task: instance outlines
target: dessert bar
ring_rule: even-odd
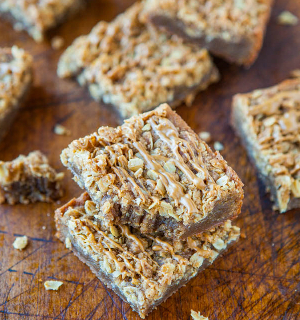
[[[15,46],[11,48],[0,48],[0,140],[4,137],[12,123],[19,108],[20,104],[29,88],[32,80],[32,57],[23,50]]]
[[[87,191],[100,210],[107,224],[128,224],[139,229],[141,233],[163,235],[168,238],[184,238],[190,235],[202,232],[235,217],[240,213],[243,197],[242,182],[218,152],[214,153],[168,105],[164,104],[154,110],[126,120],[124,124],[116,128],[102,127],[96,132],[88,136],[72,142],[61,154],[62,163],[72,171],[79,186]]]
[[[269,18],[273,0],[246,0],[242,1],[228,0],[221,0],[219,1],[211,0],[147,0],[144,7],[143,19],[150,22],[171,34],[176,34],[181,37],[190,42],[198,44],[201,48],[205,47],[212,53],[234,63],[249,66],[254,62],[261,48],[266,27]]]
[[[247,150],[267,188],[276,204],[276,208],[283,212],[293,208],[300,208],[300,148],[299,143],[300,121],[300,78],[285,80],[278,85],[266,89],[256,90],[250,93],[236,95],[233,100],[232,123]]]
[[[0,203],[7,203],[12,204],[21,203],[26,204],[39,201],[47,202],[51,202],[52,200],[56,200],[62,196],[61,181],[64,177],[64,173],[57,173],[53,168],[49,166],[48,161],[45,155],[38,151],[35,151],[26,156],[21,155],[11,162],[6,162],[0,161]]]
[[[68,77],[77,77],[79,83],[88,87],[93,98],[115,106],[124,118],[150,110],[167,101],[173,108],[185,101],[188,105],[192,102],[197,92],[206,88],[209,84],[218,80],[218,73],[206,49],[200,49],[193,46],[184,44],[177,36],[168,36],[155,30],[142,23],[139,18],[142,4],[137,2],[124,13],[119,15],[116,19],[109,23],[102,21],[95,26],[89,35],[79,37],[74,42],[65,52],[60,59],[58,66],[58,75],[63,78]]]
[[[149,235],[143,235],[136,229],[120,224],[107,227],[99,215],[96,206],[90,199],[86,192],[80,198],[72,200],[61,208],[56,210],[55,216],[58,238],[83,262],[88,265],[98,278],[107,286],[112,289],[137,312],[143,318],[156,307],[208,266],[231,245],[238,240],[240,232],[239,228],[231,225],[230,220],[226,221],[223,225],[199,235],[188,238],[182,241],[172,241]]]
[[[39,42],[43,40],[45,32],[63,21],[66,17],[75,12],[78,11],[84,2],[83,0],[53,0],[49,1],[37,0],[0,0],[0,13],[3,17],[13,21],[15,29],[25,30],[33,37],[35,41]]]

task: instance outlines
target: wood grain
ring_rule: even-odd
[[[237,222],[246,236],[223,257],[164,303],[149,316],[148,320],[189,319],[190,309],[197,310],[212,320],[239,319],[256,320],[277,319],[295,320],[300,318],[300,266],[299,254],[300,232],[299,209],[281,215],[271,210],[272,206],[244,150],[229,125],[230,106],[232,95],[238,92],[244,92],[274,84],[286,78],[291,70],[300,67],[300,25],[293,27],[278,26],[276,16],[286,8],[300,17],[300,2],[291,0],[278,0],[273,11],[264,46],[259,58],[251,69],[246,70],[217,61],[223,78],[220,82],[199,95],[191,108],[183,106],[176,110],[196,132],[210,131],[215,141],[223,142],[225,148],[222,153],[240,176],[245,184],[245,199],[242,213]],[[78,261],[55,237],[55,228],[53,220],[53,211],[60,204],[40,204],[21,206],[0,206],[0,319],[77,319],[139,319],[130,307],[98,281],[85,265]],[[94,102],[85,89],[79,87],[75,82],[57,79],[56,74],[57,61],[63,49],[59,51],[51,50],[50,41],[38,45],[24,33],[15,33],[9,24],[0,20],[0,46],[9,46],[16,44],[26,49],[34,55],[35,78],[33,87],[26,103],[21,110],[6,139],[0,143],[0,159],[11,160],[21,153],[26,154],[38,148],[48,155],[51,163],[57,168],[65,171],[59,160],[60,151],[72,140],[90,133],[102,125],[116,126],[122,122],[116,112],[108,107]],[[84,11],[51,33],[49,38],[60,33],[66,41],[65,48],[76,37],[89,31],[100,19],[109,20],[125,9],[133,1],[91,0]],[[61,201],[63,203],[80,194],[79,190],[68,172],[65,181],[66,194]],[[20,252],[12,248],[13,237],[19,234],[30,236],[30,243],[26,250]],[[58,292],[45,291],[42,283],[48,279],[62,280],[64,284]],[[72,135],[67,137],[54,135],[53,128],[59,122],[71,130]]]

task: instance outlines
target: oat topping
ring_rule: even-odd
[[[230,221],[226,221],[224,225],[182,241],[172,241],[157,237],[144,235],[136,230],[124,225],[114,225],[114,228],[107,227],[103,220],[99,220],[95,213],[87,212],[86,207],[94,206],[89,199],[86,193],[79,199],[74,200],[57,211],[55,216],[59,236],[63,241],[66,236],[72,240],[72,249],[95,270],[99,270],[99,278],[106,278],[114,290],[117,286],[117,289],[143,318],[155,305],[176,284],[183,283],[193,277],[203,268],[214,261],[218,256],[230,243],[236,241],[239,236],[239,228],[232,226]],[[221,248],[216,249],[214,244],[221,242],[225,245]]]
[[[25,204],[38,201],[50,202],[57,199],[62,196],[61,182],[64,176],[64,173],[57,173],[48,163],[48,161],[45,155],[38,151],[33,151],[27,156],[22,155],[10,162],[6,162],[0,161],[0,203],[8,202],[10,204],[22,203]]]
[[[51,281],[46,281],[44,282],[44,286],[46,290],[53,290],[57,291],[60,287],[62,284],[63,286],[63,282],[59,281],[55,281],[49,280]]]
[[[167,36],[142,23],[139,18],[142,3],[136,3],[110,23],[102,21],[95,26],[89,35],[79,37],[74,42],[65,52],[60,59],[58,67],[58,76],[63,77],[77,76],[80,85],[87,85],[92,96],[97,100],[102,100],[117,107],[123,117],[128,117],[157,107],[160,103],[169,102],[175,106],[192,94],[192,101],[197,91],[205,89],[209,83],[218,81],[218,74],[207,51],[185,44],[175,36]]]
[[[15,29],[20,30],[27,30],[30,35],[34,38],[34,40],[39,42],[43,40],[45,32],[49,29],[54,27],[65,18],[69,14],[78,10],[81,6],[83,2],[82,0],[62,0],[64,1],[56,0],[0,0],[0,11],[4,16],[8,14],[15,20]]]
[[[14,240],[13,247],[16,249],[21,250],[25,249],[28,244],[28,237],[26,236],[22,236],[20,237],[16,237],[15,242]]]
[[[234,172],[227,165],[221,156],[213,153],[209,147],[165,104],[153,111],[128,120],[121,126],[116,128],[102,127],[96,133],[81,139],[73,141],[62,153],[61,158],[63,164],[72,170],[79,185],[88,191],[101,210],[106,220],[111,221],[117,219],[118,215],[122,214],[123,223],[130,223],[141,226],[142,232],[150,232],[150,226],[154,227],[156,219],[165,219],[160,228],[166,227],[165,233],[169,232],[174,236],[173,228],[175,223],[182,223],[186,226],[200,221],[206,217],[220,201],[226,201],[227,197],[233,199],[238,197],[237,204],[239,208],[242,197],[242,184]],[[173,226],[168,226],[166,219],[172,219]],[[234,215],[238,214],[235,204],[232,209]],[[178,126],[180,120],[184,125]]]
[[[278,23],[282,25],[288,25],[293,26],[297,25],[299,21],[298,17],[291,13],[292,12],[287,11],[283,11],[278,17]]]
[[[205,317],[200,314],[200,312],[197,312],[193,310],[191,310],[191,316],[193,320],[209,320],[208,317]]]
[[[271,180],[271,189],[274,188],[273,193],[278,206],[281,212],[285,212],[289,207],[294,198],[300,198],[300,149],[299,145],[300,127],[300,78],[287,80],[276,86],[267,89],[257,90],[252,93],[236,96],[234,102],[234,108],[243,117],[239,120],[243,125],[249,146],[253,152],[259,169],[264,176]]]
[[[31,77],[32,57],[23,50],[14,45],[12,48],[0,48],[0,139],[2,138],[8,129],[19,106],[19,102],[24,95],[31,82]]]

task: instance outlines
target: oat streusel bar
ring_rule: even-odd
[[[206,48],[214,54],[226,59],[230,62],[248,66],[254,62],[261,48],[265,30],[269,18],[273,0],[243,0],[241,1],[231,0],[146,0],[143,19],[149,21],[167,31],[178,35],[190,42],[196,43]]]
[[[19,108],[20,103],[31,84],[32,76],[32,57],[23,50],[15,46],[11,48],[0,48],[0,140],[2,139],[8,130]]]
[[[58,65],[58,76],[63,77],[75,76],[81,85],[87,85],[93,98],[115,106],[124,118],[150,110],[167,101],[174,108],[185,100],[188,105],[192,102],[197,92],[206,88],[209,84],[218,80],[218,72],[205,48],[200,50],[194,46],[184,44],[177,36],[170,37],[155,30],[140,22],[139,15],[142,7],[142,3],[136,3],[110,23],[102,21],[95,26],[89,35],[79,37],[63,54]]]
[[[247,94],[239,94],[235,96],[233,100],[232,123],[247,149],[249,154],[257,168],[260,175],[266,184],[267,190],[271,192],[271,196],[280,212],[284,212],[290,209],[300,207],[300,148],[299,144],[300,130],[300,78],[287,80],[270,88],[260,90],[256,90]]]
[[[26,204],[39,201],[47,202],[51,202],[52,200],[56,200],[62,196],[61,181],[64,175],[63,173],[57,173],[48,163],[48,161],[45,155],[38,151],[35,151],[26,156],[21,155],[11,162],[6,162],[0,161],[0,203],[7,203],[12,204],[21,203]]]
[[[164,104],[153,111],[126,120],[122,126],[116,128],[102,127],[97,132],[78,140],[73,141],[62,153],[61,157],[62,163],[72,171],[79,186],[85,188],[99,208],[107,224],[113,224],[117,223],[128,224],[139,229],[141,233],[163,235],[168,238],[184,238],[190,235],[202,232],[235,217],[240,213],[243,197],[242,182],[218,152],[213,152],[168,105]]]
[[[86,192],[79,198],[71,201],[61,208],[56,210],[55,216],[57,231],[57,235],[74,254],[91,269],[102,282],[117,293],[122,299],[130,304],[133,310],[137,312],[143,318],[156,307],[208,266],[230,246],[238,240],[240,232],[239,228],[231,225],[230,220],[226,221],[223,225],[199,235],[182,240],[172,241],[148,235],[143,235],[136,229],[120,224],[107,227],[103,222],[94,203],[90,199]]]
[[[4,17],[6,17],[14,22],[16,29],[21,29],[25,30],[33,37],[35,41],[39,42],[43,40],[46,31],[54,27],[65,19],[66,17],[75,12],[81,7],[84,1],[82,0],[11,0],[0,0],[0,14]]]

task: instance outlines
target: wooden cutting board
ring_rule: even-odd
[[[217,61],[223,79],[198,96],[192,107],[182,106],[176,110],[196,132],[209,131],[215,141],[220,141],[225,147],[222,153],[231,166],[235,169],[245,184],[245,199],[241,215],[236,222],[245,236],[220,259],[171,297],[149,316],[148,320],[189,319],[191,309],[199,311],[211,320],[239,319],[254,320],[300,319],[300,220],[300,210],[294,210],[282,215],[272,211],[272,205],[245,152],[229,125],[231,99],[234,94],[272,85],[288,77],[290,71],[300,67],[300,24],[294,27],[281,26],[277,24],[277,15],[286,8],[300,17],[300,2],[295,0],[278,0],[275,5],[267,32],[263,49],[256,63],[248,70]],[[53,212],[60,205],[39,203],[32,205],[0,206],[0,319],[75,319],[140,319],[126,303],[100,282],[85,265],[81,262],[56,239]],[[65,38],[65,47],[58,51],[52,49],[49,41],[38,45],[25,33],[16,33],[7,22],[0,20],[0,46],[10,46],[17,44],[34,55],[34,83],[27,102],[21,110],[6,139],[0,143],[0,159],[9,160],[36,149],[40,150],[48,156],[51,164],[58,169],[66,172],[59,160],[60,151],[73,140],[92,132],[102,125],[116,126],[122,122],[115,110],[92,101],[87,91],[72,81],[58,79],[56,72],[57,61],[62,52],[77,36],[87,33],[101,19],[109,21],[131,4],[130,0],[91,0],[85,10],[49,35],[49,39],[58,33]],[[67,173],[64,183],[67,194],[61,199],[61,205],[82,192],[71,179],[71,174]],[[15,235],[27,235],[30,239],[30,245],[22,252],[13,249],[12,245]],[[62,280],[64,284],[58,292],[44,290],[43,282],[50,279]],[[58,122],[71,130],[71,136],[58,136],[53,133],[53,128]]]

